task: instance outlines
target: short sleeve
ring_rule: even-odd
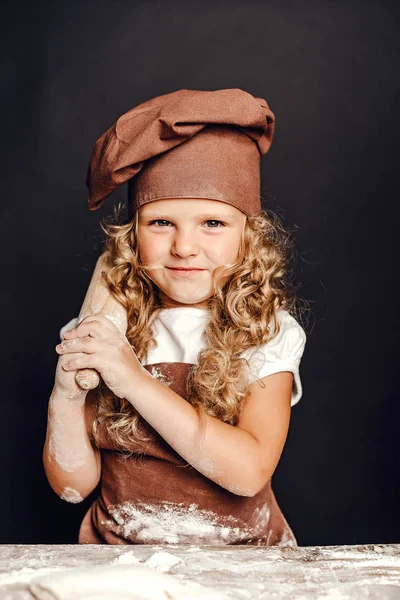
[[[59,334],[61,342],[62,340],[63,342],[63,335],[64,331],[66,331],[76,327],[76,326],[78,322],[78,317],[74,317],[76,318],[73,318],[61,328]]]
[[[300,363],[305,348],[306,340],[306,334],[304,330],[294,317],[285,310],[281,309],[278,314],[280,322],[280,333],[271,341],[261,345],[257,349],[251,348],[242,353],[240,356],[246,358],[249,362],[249,382],[252,383],[259,379],[272,374],[283,371],[291,371],[293,374],[293,386],[292,390],[291,407],[298,403],[302,395],[302,385],[300,375]]]

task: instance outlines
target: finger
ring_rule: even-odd
[[[96,314],[89,315],[80,321],[80,323],[85,323],[89,322],[96,321],[102,325],[103,326],[112,330],[116,327],[112,317],[105,314],[99,313],[94,313]]]
[[[68,340],[64,340],[55,347],[56,352],[61,355],[66,354],[74,353],[78,352],[91,354],[103,350],[103,344],[101,340],[96,339],[92,337],[87,336],[82,338],[80,337],[73,338]]]
[[[92,355],[80,353],[79,355],[73,355],[63,362],[62,365],[63,370],[68,371],[72,371],[89,368],[97,368],[98,362],[95,355]]]
[[[91,320],[84,320],[74,328],[65,332],[63,337],[66,339],[85,337],[89,336],[93,338],[104,339],[110,335],[110,331],[105,329],[104,325],[98,320],[93,317],[92,316]]]

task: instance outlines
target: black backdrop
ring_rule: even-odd
[[[10,3],[1,10],[6,26],[2,44],[2,268],[2,366],[0,543],[75,543],[79,523],[92,498],[76,506],[64,502],[49,488],[41,463],[48,399],[53,385],[59,328],[79,312],[104,237],[97,221],[111,212],[113,203],[125,199],[126,188],[120,189],[96,212],[88,212],[84,181],[88,159],[95,140],[125,111],[148,98],[181,88],[208,89],[239,87],[266,99],[277,118],[274,142],[262,165],[262,192],[265,208],[276,210],[295,233],[298,256],[295,275],[313,312],[307,328],[308,339],[301,367],[303,398],[293,409],[288,440],[273,479],[273,491],[301,546],[400,542],[398,443],[399,416],[398,367],[399,320],[395,290],[398,279],[398,101],[399,12],[391,2],[330,1],[288,2],[278,0],[240,2],[86,1],[57,3]]]

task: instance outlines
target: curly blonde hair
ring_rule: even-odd
[[[277,311],[283,307],[292,314],[297,315],[297,298],[292,280],[290,264],[294,247],[291,234],[284,228],[278,215],[267,209],[256,216],[246,217],[237,262],[229,267],[221,266],[213,271],[214,295],[208,300],[209,318],[205,330],[207,347],[199,352],[197,362],[189,371],[186,388],[190,391],[190,401],[203,423],[206,414],[236,425],[244,401],[250,393],[245,368],[246,359],[240,357],[241,352],[269,341],[279,335],[280,327]],[[152,333],[152,324],[162,308],[158,288],[148,275],[146,266],[141,264],[137,244],[138,210],[131,221],[123,223],[120,218],[121,204],[114,207],[114,222],[107,223],[107,217],[99,224],[106,235],[104,256],[107,267],[103,277],[111,293],[127,310],[128,322],[127,338],[140,362],[149,350],[157,345]],[[111,439],[123,448],[140,440],[146,442],[153,438],[140,426],[143,418],[127,400],[118,398],[101,382],[96,394],[97,417],[104,421]],[[98,439],[98,423],[96,419],[93,424],[94,440]]]

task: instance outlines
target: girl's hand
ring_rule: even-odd
[[[135,378],[143,368],[136,356],[131,345],[127,339],[108,318],[102,315],[97,314],[86,317],[74,329],[64,332],[64,340],[56,346],[56,351],[64,357],[61,367],[64,371],[70,372],[74,376],[77,369],[92,368],[98,371],[107,387],[119,398],[125,398]]]
[[[63,369],[63,365],[68,359],[68,355],[59,357],[56,369],[53,393],[54,394],[68,400],[77,400],[84,402],[87,394],[87,390],[83,390],[75,381],[75,372],[68,372]]]

